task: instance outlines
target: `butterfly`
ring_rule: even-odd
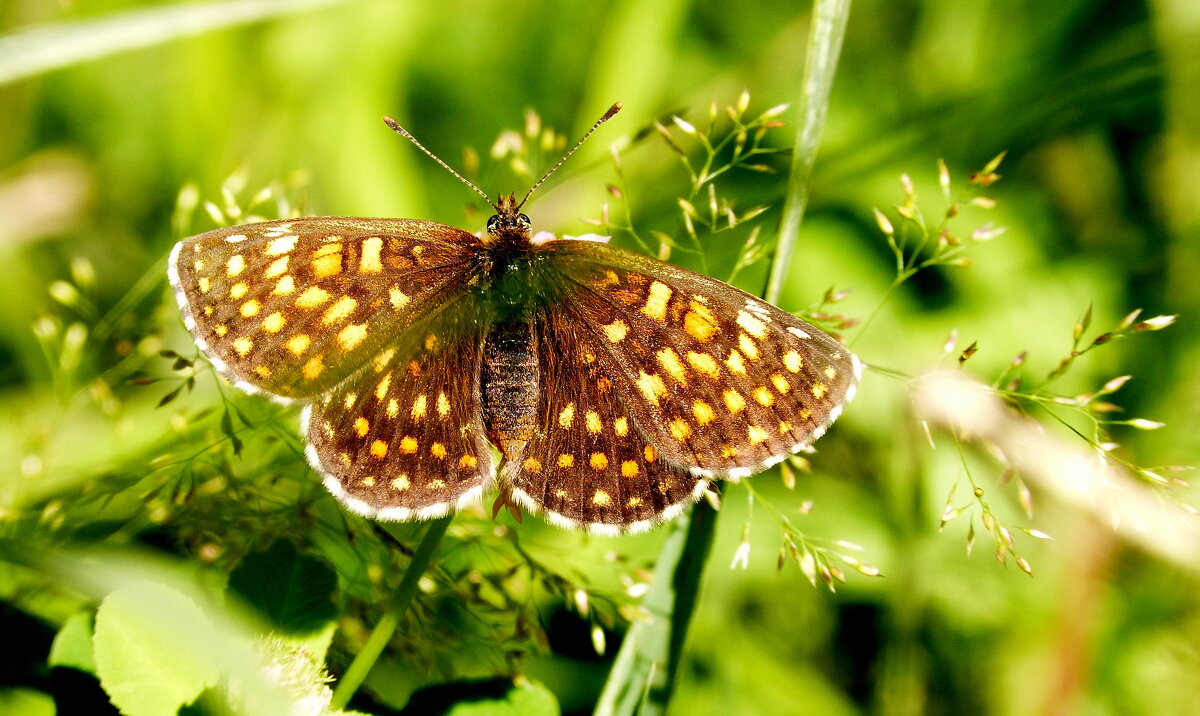
[[[501,501],[541,514],[553,524],[602,534],[639,533],[675,516],[702,496],[713,478],[741,479],[777,463],[821,437],[855,393],[862,363],[839,342],[789,313],[716,279],[595,240],[535,237],[521,205],[595,129],[619,110],[618,103],[521,200],[501,194],[497,203],[431,153],[389,117],[388,123],[490,202],[495,212],[479,236],[444,224],[411,219],[310,217],[222,228],[179,241],[170,255],[168,274],[185,324],[214,368],[244,390],[304,404],[301,422],[308,461],[334,496],[353,512],[381,520],[418,520],[444,516],[498,487]]]

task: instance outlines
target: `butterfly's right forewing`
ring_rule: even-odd
[[[813,326],[764,301],[720,281],[640,255],[593,242],[559,240],[546,246],[564,283],[558,311],[592,337],[598,365],[620,396],[620,401],[649,444],[673,467],[700,477],[744,477],[776,463],[820,437],[853,395],[861,365],[849,350]]]

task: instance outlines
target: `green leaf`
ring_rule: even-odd
[[[53,716],[56,712],[54,701],[52,697],[44,693],[28,688],[5,688],[0,690],[0,713],[15,716]]]
[[[231,413],[227,407],[222,416],[220,423],[222,432],[229,438],[233,451],[235,455],[240,455],[243,445],[242,441],[237,435],[233,425]]]
[[[174,401],[180,394],[184,386],[182,384],[168,393],[161,398],[157,405],[160,408]]]
[[[1090,326],[1093,310],[1092,304],[1089,305],[1086,311],[1077,323],[1074,329],[1074,339],[1077,344],[1084,333]]]
[[[517,680],[502,696],[497,697],[459,702],[446,712],[446,716],[558,716],[561,712],[556,697],[542,684],[522,678]]]
[[[89,611],[81,611],[69,616],[54,638],[48,659],[49,666],[61,666],[73,668],[92,674],[96,674],[96,665],[93,653],[93,614]]]
[[[176,590],[152,582],[119,588],[105,598],[97,611],[93,638],[96,670],[102,686],[119,709],[128,716],[157,716],[177,713],[180,707],[193,701],[201,692],[218,682],[218,662],[213,644],[214,626],[194,602]]]
[[[336,574],[320,560],[299,553],[291,542],[278,539],[268,550],[248,555],[230,577],[229,587],[281,631],[292,633],[306,633],[316,631],[335,619],[338,613],[332,600],[337,581]]]
[[[990,173],[995,171],[999,166],[1005,157],[1007,152],[1005,151],[1000,153],[990,160],[985,166],[982,171],[984,173]]]
[[[280,0],[273,2],[258,0],[230,0],[226,2],[174,3],[161,7],[137,8],[79,21],[49,24],[12,33],[0,39],[0,86],[55,69],[84,63],[116,53],[159,44],[228,27],[266,20],[279,15],[290,14],[341,2],[346,0]]]

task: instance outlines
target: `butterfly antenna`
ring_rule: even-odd
[[[616,102],[592,126],[564,156],[532,186],[523,198],[516,208],[519,210],[539,186],[549,178],[600,126],[618,113],[622,107],[622,103]]]
[[[472,189],[499,213],[500,209],[488,196],[473,183],[450,166],[433,152],[429,150],[393,118],[385,116],[384,121],[393,130],[410,141],[424,153],[461,181]],[[610,115],[614,112],[610,110]]]

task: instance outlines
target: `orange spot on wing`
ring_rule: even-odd
[[[286,341],[285,345],[289,351],[298,356],[304,353],[308,349],[311,344],[311,338],[306,334],[298,334],[293,336]]]
[[[382,264],[380,259],[380,255],[383,243],[382,239],[378,237],[371,237],[364,240],[361,245],[360,265],[359,270],[363,273],[379,273],[382,269]]]
[[[322,374],[325,368],[322,356],[315,356],[305,363],[302,369],[302,373],[305,379],[310,380],[314,380]]]
[[[710,404],[702,400],[698,400],[693,403],[692,411],[698,425],[704,426],[712,422],[717,418],[714,410]]]
[[[317,286],[310,286],[295,300],[295,306],[302,308],[312,308],[321,305],[330,299],[330,294],[323,289]],[[283,278],[280,283],[286,280],[290,282],[291,276]]]
[[[679,441],[683,441],[690,437],[692,433],[691,427],[684,419],[674,419],[668,425],[669,430],[673,438]]]

